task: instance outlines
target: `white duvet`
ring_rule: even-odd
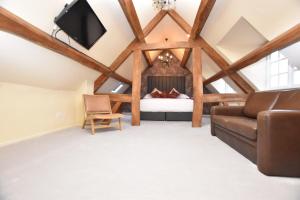
[[[191,99],[179,99],[159,98],[151,98],[149,99],[142,99],[140,102],[140,110],[144,112],[192,112],[193,110],[193,100]]]

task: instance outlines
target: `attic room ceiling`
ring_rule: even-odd
[[[218,51],[218,44],[241,17],[248,21],[263,37],[270,40],[300,22],[300,18],[299,12],[300,6],[300,0],[279,1],[267,0],[262,1],[258,0],[249,1],[233,0],[217,0],[215,5],[206,23],[201,35],[212,47]],[[30,82],[20,67],[26,59],[11,59],[7,54],[14,54],[14,50],[8,50],[0,55],[1,74],[8,74],[13,71],[9,80],[0,77],[0,81],[17,82],[30,85],[49,88],[70,89],[75,89],[79,83],[84,80],[89,80],[94,81],[97,77],[100,74],[68,59],[54,53],[44,53],[49,59],[38,59],[30,60],[31,56],[31,52],[37,52],[39,47],[27,44],[20,39],[10,36],[5,35],[1,32],[0,42],[6,47],[15,44],[18,48],[18,53],[23,54],[22,57],[27,58],[30,71],[35,71],[35,77],[45,77],[45,71],[38,69],[41,66],[46,66],[48,77],[35,82],[33,77]],[[127,46],[135,37],[117,0],[88,0],[94,10],[108,31],[89,51],[86,50],[73,41],[71,41],[71,45],[80,51],[103,63],[109,67],[114,60]],[[19,0],[1,0],[0,5],[46,32],[51,33],[54,24],[53,19],[61,10],[65,3],[71,2],[70,0],[42,1],[29,0],[25,1]],[[171,39],[177,37],[183,40],[186,36],[167,16],[146,40],[157,41],[161,40],[167,37]],[[198,8],[200,4],[201,0],[177,0],[176,5],[176,11],[192,26]],[[133,0],[142,29],[157,13],[152,6],[152,0]],[[120,68],[119,72],[126,77],[130,78],[131,63],[130,58]],[[211,62],[207,59],[203,59],[205,68],[209,71],[204,73],[208,74],[212,73],[214,66],[210,70]],[[74,81],[70,78],[62,79],[54,81],[56,77],[57,69],[62,77],[73,77]],[[182,54],[182,50],[173,50],[173,52],[179,59]],[[222,52],[225,58],[231,62],[234,61],[231,56]],[[59,39],[66,40],[65,34],[60,34]],[[283,16],[282,10],[288,10]],[[157,53],[153,53],[152,60]],[[243,57],[242,53],[239,57]]]

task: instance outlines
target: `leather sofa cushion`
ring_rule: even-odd
[[[249,96],[246,102],[245,108],[244,108],[243,112],[245,116],[256,119],[259,112],[264,111],[271,110],[273,107],[278,98],[279,94],[278,92],[261,92],[257,93],[254,93]]]
[[[282,110],[300,110],[300,90],[295,90],[293,91],[289,91],[281,92],[277,101],[273,108],[273,109]]]
[[[250,140],[256,141],[257,139],[257,120],[250,118],[244,117],[230,116],[216,115],[212,115],[212,117],[213,123],[218,125],[235,133],[245,137]]]

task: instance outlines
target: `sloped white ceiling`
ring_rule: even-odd
[[[293,65],[293,66],[298,68],[299,70],[300,68],[300,42],[298,42],[280,51],[285,57],[287,57],[291,65]]]
[[[175,23],[173,19],[171,19],[167,14],[162,20],[152,31],[146,38],[146,42],[151,43],[166,42],[165,39],[168,38],[167,42],[186,41],[188,40],[188,35]],[[177,58],[181,60],[184,52],[184,49],[173,49],[172,51]],[[151,58],[154,59],[159,55],[160,51],[152,51],[151,53],[150,51]]]
[[[252,1],[244,0],[220,0],[216,2],[201,34],[215,49],[217,49],[217,45],[228,32],[241,17],[245,18],[252,26],[268,40],[271,40],[275,37],[286,31],[300,22],[300,17],[299,13],[300,7],[300,0],[273,1],[275,0],[250,0]],[[241,55],[238,57],[242,57],[245,55]]]
[[[162,20],[152,31],[146,38],[146,42],[151,43],[165,42],[165,38],[168,38],[168,42],[185,41],[189,40],[188,39],[188,37],[186,33],[175,23],[173,19],[171,19],[167,14]]]
[[[152,9],[152,0],[133,0],[134,5],[142,28],[144,28],[152,19],[157,13],[158,11],[154,9]]]
[[[234,62],[236,61],[241,57],[249,53],[254,50],[263,45],[267,42],[266,38],[255,29],[247,20],[242,17],[234,24],[234,25],[226,34],[217,45],[218,45],[218,49],[229,58],[229,60]]]
[[[129,80],[132,80],[132,76],[133,60],[133,54],[131,54],[125,62],[118,68],[116,72]],[[142,57],[142,67],[141,71],[143,72],[145,68],[149,67],[148,66],[148,65],[144,57]]]
[[[203,51],[201,55],[202,63],[202,75],[204,79],[208,79],[209,78],[220,71],[220,69],[218,65],[204,52]],[[187,68],[192,72],[193,65],[192,64],[193,60],[191,55],[186,65]]]
[[[60,55],[48,51],[29,43],[1,33],[0,38],[1,46],[0,59],[1,74],[7,74],[8,78],[3,75],[0,76],[0,81],[8,81],[34,85],[42,87],[59,88],[63,89],[68,88],[73,89],[77,83],[83,79],[96,79],[99,73],[91,70]],[[217,0],[215,5],[201,34],[207,42],[220,53],[229,61],[232,62],[247,53],[246,51],[234,56],[230,56],[229,52],[222,52],[218,49],[218,45],[225,36],[239,19],[243,18],[251,24],[255,30],[268,40],[272,39],[290,28],[300,22],[300,0],[294,0],[279,1],[269,0]],[[127,46],[134,38],[134,36],[125,16],[117,0],[88,0],[94,10],[108,31],[89,51],[83,48],[73,41],[70,42],[72,46],[108,66],[114,61],[114,60]],[[46,32],[51,33],[54,24],[53,19],[70,0],[45,0],[41,1],[35,0],[0,0],[0,5]],[[166,16],[158,26],[146,39],[149,42],[161,42],[167,37],[171,41],[180,41],[188,39],[185,33],[173,22],[169,16]],[[201,0],[176,0],[177,4],[176,11],[192,26]],[[142,28],[148,23],[157,12],[152,6],[152,0],[133,0]],[[118,72],[125,77],[131,78],[132,57],[119,68]],[[210,60],[203,57],[203,71],[207,76],[216,71],[213,66]],[[19,49],[14,52],[7,51],[4,53],[3,48],[7,49],[9,45]],[[172,51],[178,58],[182,58],[182,50],[174,50]],[[226,46],[237,45],[235,41],[231,39]],[[59,74],[59,76],[67,78],[49,78],[53,74]],[[66,41],[66,36],[63,34],[59,34],[59,38]],[[30,59],[33,54],[41,56],[41,58]],[[23,54],[20,59],[16,59],[15,52],[19,54]],[[35,73],[36,80],[28,75]],[[156,57],[157,52],[153,52],[151,56]],[[254,41],[254,45],[257,46],[260,44]],[[42,65],[45,70],[40,70]],[[15,59],[9,62],[9,58]],[[27,68],[21,70],[22,66]],[[233,36],[226,35],[229,37],[234,38]],[[39,81],[36,77],[41,77]]]
[[[192,26],[194,22],[195,18],[196,15],[201,2],[201,0],[177,0],[176,3],[176,12],[178,13]],[[218,1],[220,0],[216,0]]]
[[[98,72],[88,68],[72,60],[54,52],[34,44],[28,41],[5,32],[0,32],[0,82],[10,82],[46,88],[64,90],[75,90],[86,80],[94,80],[101,74]]]

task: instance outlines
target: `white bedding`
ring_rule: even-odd
[[[140,110],[144,112],[193,112],[193,100],[191,99],[178,99],[160,98],[152,98],[148,99],[142,99],[140,102]]]

